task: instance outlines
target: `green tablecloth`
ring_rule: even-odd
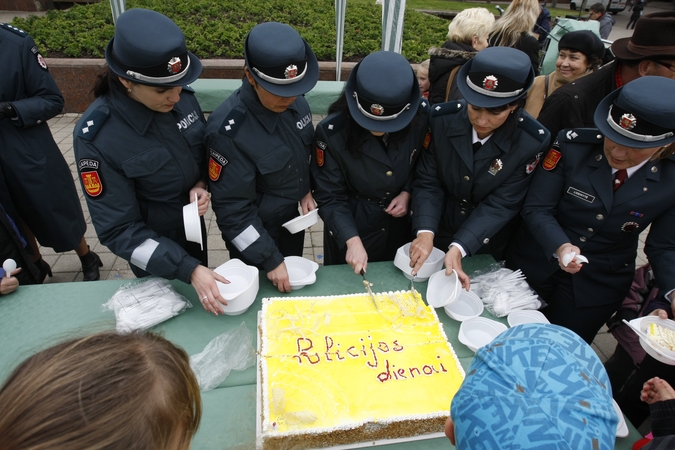
[[[212,112],[227,98],[237,89],[241,86],[242,80],[224,79],[199,79],[194,81],[191,85],[199,102],[201,107],[204,112]],[[345,82],[331,81],[318,81],[315,87],[304,96],[309,104],[312,114],[326,115],[329,107],[339,96],[344,86]]]
[[[0,298],[0,380],[4,380],[15,366],[28,356],[63,339],[112,328],[116,325],[112,313],[102,311],[101,307],[127,279],[85,283],[67,283],[20,287],[16,293]],[[221,386],[203,394],[203,413],[201,425],[192,445],[193,450],[247,449],[255,447],[256,369],[250,368],[240,372],[233,371]],[[254,335],[262,297],[282,296],[261,273],[260,290],[256,301],[247,312],[239,316],[213,316],[203,310],[192,287],[178,281],[172,282],[176,289],[192,301],[195,307],[155,328],[190,354],[200,353],[211,340],[226,331],[237,328],[243,320]],[[312,296],[350,294],[363,292],[362,278],[354,274],[349,265],[320,267],[315,284],[285,295],[292,296]],[[375,292],[409,289],[409,282],[391,262],[369,264],[368,277]],[[462,364],[467,369],[474,354],[457,339],[459,324],[439,309],[437,313],[445,328],[446,333]],[[485,267],[493,262],[492,257],[480,255],[462,260],[467,273]],[[630,437],[617,440],[616,449],[629,449],[640,436],[630,424]],[[446,449],[451,447],[446,438],[424,441],[424,449]],[[421,445],[415,442],[407,444],[393,444],[387,447],[398,449],[418,449]],[[416,289],[425,296],[427,282],[415,282]],[[485,311],[485,317],[492,317]]]

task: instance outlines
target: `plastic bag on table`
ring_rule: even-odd
[[[210,391],[222,383],[232,370],[244,370],[254,365],[256,361],[256,353],[252,343],[253,337],[243,321],[238,328],[219,335],[206,345],[203,351],[190,357],[190,366],[196,375],[201,391]]]
[[[135,330],[145,330],[165,321],[183,312],[192,306],[188,299],[176,292],[168,280],[160,278],[146,278],[122,285],[108,301],[103,306],[104,310],[114,311],[116,318],[116,327],[118,332],[129,332]]]

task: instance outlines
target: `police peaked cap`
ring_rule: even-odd
[[[246,37],[244,45],[245,62],[248,69],[255,80],[260,86],[271,94],[286,98],[298,96],[306,93],[314,87],[318,80],[319,71],[317,58],[309,45],[293,28],[286,24],[275,22],[267,22],[255,26]]]
[[[508,47],[489,47],[478,52],[474,58],[468,61],[462,66],[457,75],[457,85],[462,95],[469,104],[482,108],[492,108],[504,106],[519,99],[525,95],[532,85],[535,77],[535,73],[529,57],[522,51]]]
[[[360,126],[368,130],[378,132],[393,132],[403,129],[411,122],[419,107],[421,94],[418,82],[410,63],[400,54],[388,51],[380,51],[368,55],[352,69],[345,87],[345,93],[350,115]]]
[[[186,85],[197,79],[202,71],[202,65],[199,59],[187,50],[185,36],[179,27],[169,18],[157,12],[145,9],[135,8],[124,12],[117,19],[114,36],[110,41],[106,49],[105,58],[110,69],[119,76],[137,83],[147,85],[173,87]]]
[[[633,148],[650,148],[662,146],[675,142],[675,80],[659,76],[643,76],[612,92],[601,101],[595,111],[594,122],[604,136],[620,145]]]

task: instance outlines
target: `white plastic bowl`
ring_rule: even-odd
[[[244,313],[254,302],[259,289],[259,272],[257,268],[253,266],[249,266],[237,259],[230,260],[213,270],[227,279],[231,282],[228,284],[217,282],[218,287],[221,295],[228,303],[228,305],[220,305],[226,315],[238,315]]]
[[[480,316],[484,310],[484,305],[480,298],[472,292],[468,292],[462,289],[461,288],[457,299],[444,307],[446,314],[451,318],[460,322]]]
[[[521,324],[536,323],[548,324],[550,323],[544,314],[539,311],[533,310],[515,310],[508,315],[507,320],[509,327],[513,327]]]
[[[613,398],[612,400],[614,409],[618,416],[619,420],[617,425],[616,436],[622,438],[627,437],[630,433],[625,420],[624,415],[621,410],[619,406]]]
[[[445,254],[443,251],[434,247],[431,253],[418,272],[415,278],[415,281],[426,281],[435,272],[439,271],[443,266]],[[413,280],[412,269],[410,266],[410,251],[411,243],[407,243],[397,250],[394,261],[394,265],[401,270],[408,280]]]
[[[183,206],[183,217],[186,239],[191,242],[199,243],[202,250],[203,250],[203,242],[202,238],[201,227],[198,210],[198,197],[195,193],[195,201]]]
[[[458,279],[457,273],[453,270],[450,276],[445,276],[445,270],[441,270],[431,275],[427,287],[426,298],[429,305],[436,308],[444,307],[452,303],[458,297],[461,285]]]
[[[291,234],[295,234],[305,229],[310,227],[318,222],[318,208],[310,211],[307,214],[299,216],[286,222],[282,226],[286,228]]]
[[[297,290],[316,282],[316,272],[320,266],[315,262],[305,258],[296,256],[290,256],[285,258],[285,262],[289,277],[289,281],[291,286],[291,290]]]
[[[675,365],[675,352],[668,349],[657,344],[651,339],[646,339],[640,336],[639,341],[644,350],[655,359],[669,365]],[[675,331],[675,321],[667,319],[661,319],[656,316],[645,316],[631,321],[631,324],[636,325],[643,333],[648,334],[648,328],[651,323],[655,323]]]
[[[461,323],[458,337],[459,341],[465,345],[475,353],[480,348],[491,343],[497,336],[508,329],[505,324],[481,317],[477,317],[465,321]]]

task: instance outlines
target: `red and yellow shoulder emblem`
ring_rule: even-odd
[[[546,170],[553,170],[557,165],[562,156],[561,152],[555,149],[551,148],[542,163],[542,167]]]
[[[104,188],[102,180],[98,170],[100,166],[100,162],[98,160],[90,159],[82,159],[78,161],[78,169],[80,173],[83,188],[87,195],[93,198],[100,197],[103,192]]]
[[[315,157],[317,165],[317,166],[321,167],[324,165],[325,161],[325,157],[324,152],[327,148],[327,144],[322,141],[318,140],[316,141],[315,152]]]
[[[219,180],[223,167],[227,165],[229,162],[227,159],[214,149],[210,148],[209,153],[210,158],[209,159],[208,169],[209,179],[214,182]]]

